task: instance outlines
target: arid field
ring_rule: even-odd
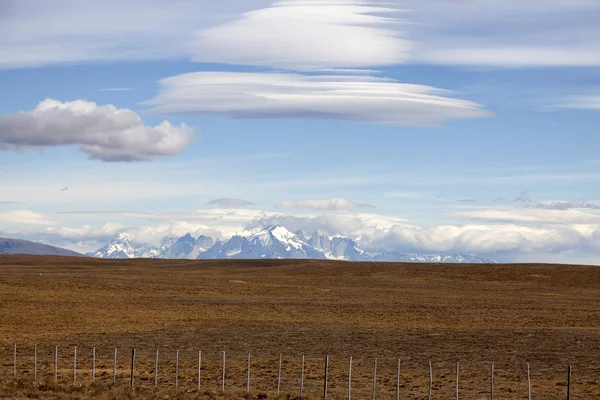
[[[347,399],[348,357],[353,356],[352,391],[354,399],[372,399],[373,363],[377,356],[376,399],[396,399],[396,363],[401,362],[400,399],[428,399],[429,361],[433,372],[432,399],[455,399],[456,361],[460,361],[460,399],[490,399],[490,363],[495,369],[494,399],[527,399],[527,362],[531,369],[532,399],[567,399],[567,366],[572,365],[572,399],[600,399],[600,267],[545,265],[445,265],[386,264],[309,261],[230,261],[108,260],[22,256],[0,256],[0,398],[114,399],[125,398],[244,398],[247,375],[247,357],[251,352],[251,398],[276,398],[278,359],[283,354],[281,398],[299,397],[302,354],[306,359],[303,399],[323,398],[324,355],[330,355],[328,399]],[[221,351],[226,351],[226,394],[221,395]],[[131,348],[136,347],[135,389],[130,389]],[[54,382],[54,346],[59,346],[58,384]],[[92,347],[96,347],[96,382],[91,384]],[[118,348],[117,383],[112,385],[114,348]],[[154,391],[154,366],[157,348],[159,352],[158,389]],[[34,385],[34,344],[38,350],[38,386]],[[201,389],[197,389],[198,353],[202,351]],[[73,346],[77,346],[77,382],[73,383]],[[17,379],[13,377],[13,345],[17,343]],[[179,379],[175,389],[175,357],[179,349]]]

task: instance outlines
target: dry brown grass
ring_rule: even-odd
[[[227,350],[227,398],[244,398],[247,353],[253,352],[252,394],[256,399],[260,393],[274,399],[278,354],[284,353],[282,394],[298,396],[301,354],[307,354],[305,398],[319,398],[322,390],[323,355],[331,355],[329,399],[345,399],[348,356],[354,356],[353,381],[354,399],[370,398],[373,357],[379,358],[377,399],[394,399],[396,359],[402,359],[402,399],[427,399],[428,361],[433,361],[435,399],[453,399],[456,360],[461,362],[461,399],[489,399],[489,362],[495,362],[495,399],[526,399],[525,363],[531,363],[534,399],[566,399],[566,367],[573,364],[573,399],[591,399],[600,397],[600,268],[581,266],[527,265],[472,266],[340,263],[315,261],[230,261],[104,260],[0,255],[0,398],[114,399],[135,398],[218,398],[221,350]],[[130,350],[134,345],[137,349],[136,391],[128,389]],[[158,347],[161,353],[159,392],[152,392],[154,353]],[[45,383],[42,388],[32,386],[33,345],[38,343],[38,374]],[[97,383],[90,385],[91,346],[97,346],[98,358]],[[118,384],[112,388],[112,348],[120,348]],[[60,382],[53,384],[53,346],[60,346]],[[203,387],[196,391],[197,350],[203,350]],[[79,383],[72,385],[72,346],[78,345]],[[19,345],[19,379],[12,380],[12,343]],[[173,388],[175,349],[180,349],[180,388]]]

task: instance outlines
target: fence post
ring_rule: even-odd
[[[96,362],[96,347],[93,347],[93,352],[92,369],[92,383],[95,382],[95,378]]]
[[[178,388],[178,384],[179,366],[179,350],[176,350],[176,359],[175,378],[175,387],[176,389]]]
[[[492,363],[491,366],[491,388],[490,386],[491,394],[491,400],[494,400],[494,363]]]
[[[158,369],[159,355],[159,351],[157,348],[156,353],[155,362],[154,381],[154,388],[156,391],[158,384]]]
[[[73,367],[73,382],[75,383],[77,380],[77,346],[74,346],[74,350]]]
[[[58,379],[58,346],[55,346],[55,372],[55,383]]]
[[[375,400],[376,396],[376,388],[377,370],[377,358],[375,358],[374,365],[373,377],[372,390],[372,400]]]
[[[37,344],[35,344],[34,347],[34,384],[37,384]]]
[[[251,355],[249,352],[248,356],[247,375],[246,393],[248,394],[250,390],[250,377],[251,371]]]
[[[226,374],[225,370],[226,364],[226,354],[224,350],[222,353],[222,392],[225,392],[225,380]]]
[[[349,363],[348,378],[348,400],[351,400],[351,389],[352,371],[352,363],[353,359],[351,355]]]
[[[325,368],[324,379],[323,398],[325,400],[327,397],[327,393],[328,373],[329,361],[329,357],[328,354],[325,358]]]
[[[117,348],[114,349],[113,367],[113,383],[116,383],[117,362]]]
[[[282,362],[282,353],[280,353],[278,368],[278,372],[277,387],[277,394],[279,397],[280,393],[281,380]]]
[[[429,391],[428,400],[431,400],[432,394],[432,387],[433,379],[432,368],[432,364],[430,360],[429,363],[429,371],[430,375],[429,386]]]
[[[531,387],[530,370],[530,366],[531,365],[527,364],[527,372],[528,390],[528,400],[531,400]]]
[[[567,400],[570,400],[571,398],[571,379],[572,369],[570,365],[568,368],[568,387]]]
[[[300,398],[301,400],[303,395],[304,377],[305,357],[305,356],[306,355],[302,355],[301,370],[300,390]]]
[[[134,348],[136,347],[132,348],[131,363],[131,375],[130,386],[133,387],[134,387],[135,366],[135,355],[136,349]]]
[[[199,351],[198,354],[198,381],[197,385],[199,390],[201,386],[201,361],[202,363],[201,356],[201,351]]]
[[[459,400],[459,362],[457,362],[456,365],[456,400]]]
[[[400,398],[400,378],[401,362],[399,358],[398,361],[397,367],[396,386],[396,400],[399,400]]]
[[[17,345],[15,342],[14,346],[13,351],[14,349],[13,366],[13,374],[16,379],[17,375]]]

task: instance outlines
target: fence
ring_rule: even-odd
[[[277,395],[288,394],[302,398],[345,398],[351,400],[358,386],[360,398],[366,398],[367,389],[365,385],[367,375],[364,362],[358,380],[352,374],[358,360],[352,357],[344,361],[338,358],[338,371],[333,380],[330,373],[330,356],[294,356],[281,353],[276,357],[255,357],[249,352],[242,361],[238,353],[232,359],[225,351],[204,353],[200,350],[158,349],[150,351],[141,351],[135,348],[125,350],[116,348],[104,349],[98,352],[96,347],[82,349],[75,346],[71,348],[47,347],[41,349],[37,344],[30,348],[21,348],[15,343],[12,348],[12,361],[3,363],[4,367],[11,365],[13,379],[30,379],[37,385],[43,379],[76,384],[83,381],[117,384],[127,384],[132,387],[143,386],[157,390],[162,387],[189,388],[216,392],[239,391],[273,392]],[[392,393],[396,400],[405,399],[401,360],[394,360],[394,377],[379,378],[378,373],[378,358],[374,357],[369,374],[370,396],[373,400],[379,395],[384,398]],[[434,393],[435,372],[431,360],[428,364],[426,399],[431,400]],[[531,365],[526,363],[523,367],[523,377],[527,383],[527,392],[518,396],[532,400]],[[488,370],[489,388],[486,398],[495,399],[495,365],[491,363]],[[461,364],[457,362],[455,368],[455,399],[461,399]],[[572,366],[565,368],[565,398],[571,400]],[[338,389],[335,397],[329,393],[332,384]],[[341,396],[342,385],[345,393]],[[341,371],[343,362],[345,371]]]

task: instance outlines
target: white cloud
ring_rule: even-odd
[[[584,209],[600,209],[600,205],[592,203],[575,201],[549,200],[545,201],[539,201],[532,203],[526,205],[526,207],[531,208],[554,210]]]
[[[161,80],[161,89],[158,95],[146,103],[154,106],[152,112],[164,114],[207,114],[222,115],[237,118],[265,118],[304,117],[348,120],[402,126],[437,126],[449,120],[458,119],[487,117],[491,115],[480,104],[451,97],[448,91],[427,86],[401,83],[388,79],[365,76],[311,76],[295,74],[215,72],[196,72],[171,77]]]
[[[6,1],[0,2],[0,68],[31,67],[63,63],[172,59],[190,55],[184,44],[190,41],[196,31],[234,18],[243,12],[269,5],[270,0],[247,0],[211,1],[185,0],[128,0],[125,5],[122,0],[105,0],[101,2],[72,0],[20,0],[11,1],[5,13],[1,12]]]
[[[51,99],[46,99],[38,104],[32,111],[0,116],[0,150],[15,150],[41,149],[51,146],[59,146],[76,145],[91,158],[106,161],[139,161],[177,154],[186,146],[194,142],[190,129],[184,124],[178,127],[166,121],[155,127],[145,126],[141,118],[133,111],[126,109],[118,109],[112,105],[99,106],[94,103],[81,100],[62,102]]]
[[[114,88],[107,88],[99,89],[99,91],[116,92],[128,91],[132,91],[136,90],[132,88],[116,87]]]
[[[600,3],[594,0],[530,0],[526,1],[500,0],[479,1],[475,0],[454,1],[436,0],[425,1],[417,0],[407,0],[402,2],[404,6],[414,11],[411,15],[412,24],[406,36],[419,42],[412,56],[415,62],[438,64],[501,68],[559,67],[600,66],[600,27],[597,22]]]
[[[369,5],[369,2],[352,0],[340,1],[321,0],[317,1],[288,1],[275,3],[272,7],[257,10],[244,14],[239,20],[204,30],[197,34],[197,42],[193,45],[194,61],[264,66],[296,70],[393,65],[404,62],[411,47],[410,42],[399,37],[398,21],[388,14],[399,12],[393,9]]]
[[[14,210],[10,211],[0,212],[0,222],[5,223],[21,224],[42,225],[50,225],[54,223],[53,219],[50,217],[33,211],[27,210]]]
[[[255,204],[245,200],[240,199],[228,198],[218,198],[220,199],[215,199],[208,202],[208,204],[215,205],[221,208],[232,209],[241,209],[246,208]]]
[[[600,95],[596,94],[590,94],[588,95],[568,96],[558,101],[558,105],[556,107],[560,108],[569,109],[596,110],[600,110]]]
[[[285,209],[296,209],[331,210],[351,209],[366,208],[374,208],[376,207],[368,204],[354,202],[341,198],[332,198],[334,199],[314,200],[284,201],[282,201],[274,205],[274,208]]]
[[[476,210],[460,211],[449,213],[449,215],[467,218],[474,220],[493,222],[493,221],[504,222],[538,223],[553,224],[600,224],[600,214],[573,209],[555,209],[551,208],[545,209],[528,208],[526,209],[494,209]]]

